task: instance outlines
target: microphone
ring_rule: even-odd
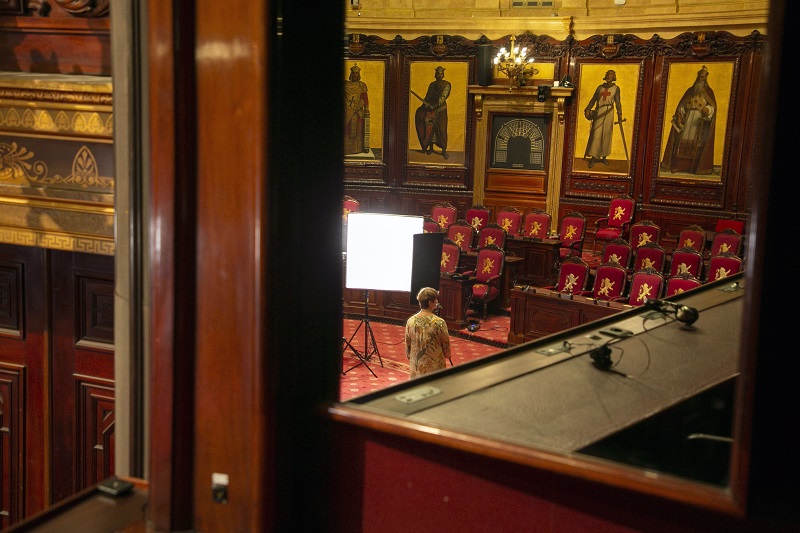
[[[674,313],[677,320],[687,325],[693,324],[699,317],[699,311],[695,308],[673,302],[660,299],[652,299],[648,298],[644,303],[645,308],[661,312],[665,314],[668,312],[668,308]]]

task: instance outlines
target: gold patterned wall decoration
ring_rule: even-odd
[[[114,254],[114,196],[113,107],[110,79],[103,77],[0,73],[0,242],[107,255]]]

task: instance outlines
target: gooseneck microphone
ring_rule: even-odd
[[[687,325],[693,324],[699,317],[699,311],[695,308],[669,301],[660,299],[647,299],[644,304],[645,308],[654,310],[665,314],[669,312],[674,313],[677,320]]]

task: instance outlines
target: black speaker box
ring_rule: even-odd
[[[483,44],[478,45],[477,58],[477,83],[481,86],[487,86],[491,85],[493,80],[492,45],[490,44]]]

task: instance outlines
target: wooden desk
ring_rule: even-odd
[[[559,262],[559,253],[562,242],[558,239],[549,239],[533,240],[528,237],[517,236],[506,240],[505,247],[506,253],[523,258],[517,270],[515,285],[531,285],[537,287],[551,286],[556,284]]]
[[[527,291],[516,289],[511,290],[511,317],[508,338],[508,344],[519,344],[555,333],[633,308],[628,305],[615,302],[602,302],[596,303],[593,299],[582,296],[574,296],[570,299],[564,298],[561,294],[544,289],[531,289]]]

